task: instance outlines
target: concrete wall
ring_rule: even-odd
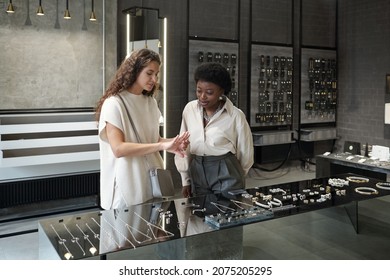
[[[28,109],[51,108],[93,107],[103,91],[103,6],[104,0],[95,0],[94,7],[98,21],[94,22],[89,21],[91,6],[91,0],[69,1],[69,8],[72,19],[64,20],[65,0],[42,1],[45,16],[36,16],[38,1],[26,0],[14,0],[15,14],[4,13],[9,1],[0,0],[0,44],[1,48],[0,57],[0,109]],[[107,8],[110,14],[111,3]],[[115,45],[116,35],[115,40],[111,40]],[[106,53],[111,51],[106,49]]]

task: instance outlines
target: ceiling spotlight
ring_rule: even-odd
[[[12,0],[10,0],[7,8],[6,12],[11,14],[14,13],[15,13],[14,6],[13,8]]]
[[[44,13],[41,3],[41,0],[39,0],[39,6],[37,10],[37,15],[41,16],[45,14]]]
[[[92,6],[91,8],[91,12],[89,20],[91,21],[95,21],[97,20],[96,15],[94,9],[94,0],[92,0],[91,6]]]
[[[89,20],[92,21],[97,21],[95,12],[93,11],[92,10]]]
[[[66,0],[66,10],[64,15],[64,19],[71,19],[71,16],[69,10],[68,0]]]

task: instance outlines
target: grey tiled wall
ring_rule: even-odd
[[[390,71],[390,2],[386,0],[365,1],[361,0],[339,0],[338,41],[339,83],[339,101],[337,113],[337,126],[338,134],[341,138],[336,148],[342,149],[344,141],[356,141],[364,144],[390,146],[390,140],[385,139],[384,128],[385,77]]]

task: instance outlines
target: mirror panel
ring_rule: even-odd
[[[167,100],[167,81],[166,77],[167,69],[167,57],[166,53],[167,49],[167,42],[166,38],[167,30],[167,19],[159,17],[159,9],[133,7],[124,10],[123,12],[126,16],[126,58],[132,51],[143,48],[148,48],[154,51],[160,55],[162,63],[159,75],[159,82],[160,86],[155,95],[158,105],[162,114],[161,125],[161,134],[165,139],[167,136],[167,126],[164,120],[167,112],[166,108]],[[166,152],[163,152],[164,164],[166,166]]]

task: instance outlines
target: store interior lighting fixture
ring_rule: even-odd
[[[12,3],[12,0],[9,0],[9,4],[8,4],[6,12],[9,14],[11,14],[15,13],[15,11],[14,7]]]
[[[94,8],[94,0],[91,0],[91,12],[89,20],[91,21],[95,21],[97,20]]]
[[[44,12],[42,6],[42,2],[41,4],[42,0],[39,0],[39,6],[37,10],[37,15],[39,16],[43,16],[44,14]]]
[[[71,16],[69,10],[69,4],[68,0],[66,0],[66,10],[64,15],[64,19],[71,19]]]
[[[97,21],[97,19],[94,7],[94,0],[91,0],[91,12],[89,20],[92,21]],[[15,13],[15,10],[12,0],[9,0],[9,2],[7,8],[6,13],[11,14]],[[69,0],[66,0],[66,9],[64,15],[64,19],[71,19],[71,16],[69,10]],[[42,0],[39,0],[39,6],[38,6],[36,14],[39,16],[43,16],[44,15],[44,11],[42,5]]]

